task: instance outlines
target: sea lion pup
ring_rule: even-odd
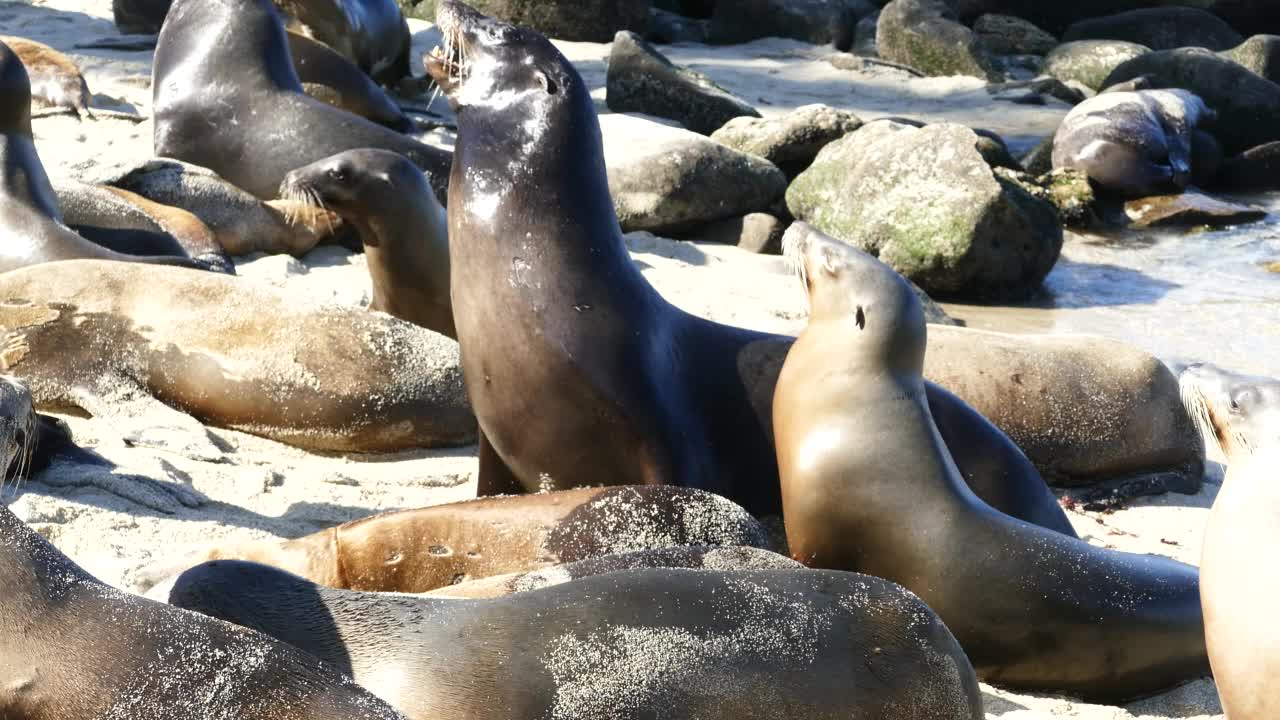
[[[1184,368],[1178,378],[1187,415],[1195,422],[1203,437],[1212,439],[1230,464],[1243,459],[1260,448],[1280,445],[1280,380],[1233,372],[1207,363],[1195,363]]]
[[[357,230],[362,241],[373,286],[370,309],[385,312],[456,339],[456,332],[450,297],[450,270],[447,217],[444,209],[436,199],[423,173],[411,162],[399,154],[383,150],[362,149],[348,151],[290,172],[280,187],[280,196],[292,200],[310,200],[314,205],[333,211]]]
[[[879,718],[975,720],[983,717],[981,694],[968,660],[942,622],[917,598],[891,582],[852,573],[789,570],[724,572],[675,569],[625,570],[495,599],[465,600],[364,593],[326,588],[266,565],[215,560],[180,575],[170,594],[170,603],[260,631],[294,645],[351,674],[355,680],[414,720],[459,716],[473,720],[493,718],[699,718],[705,720]]]
[[[31,89],[31,101],[34,109],[63,108],[73,111],[81,118],[92,117],[90,109],[91,95],[87,83],[76,64],[64,54],[44,44],[16,36],[0,35],[0,41],[9,47],[23,63],[29,78]]]
[[[804,565],[772,551],[749,547],[682,546],[655,550],[646,550],[610,555],[528,571],[504,574],[443,587],[423,594],[427,596],[466,599],[492,598],[549,587],[580,579],[623,570],[650,568],[681,568],[726,571],[730,570],[805,569]]]
[[[773,385],[792,339],[723,325],[682,312],[659,295],[636,268],[624,244],[608,188],[599,125],[591,96],[575,68],[542,35],[482,16],[463,4],[447,0],[437,4],[437,20],[449,48],[427,60],[428,70],[458,112],[458,137],[449,189],[451,294],[469,394],[480,424],[479,493],[492,494],[600,484],[668,484],[697,487],[727,496],[757,516],[777,515],[781,508],[770,412]],[[946,429],[966,441],[956,448],[983,486],[1026,486],[999,497],[1031,503],[1009,511],[1056,522],[1056,528],[1070,533],[1070,525],[1034,468],[1002,433],[952,394],[930,387]]]
[[[1186,90],[1144,90],[1135,92],[1106,92],[1080,103],[1064,119],[1054,138],[1052,158],[1053,168],[1077,168],[1104,189],[1127,199],[1180,192],[1194,181],[1193,153],[1194,135],[1199,125],[1213,121],[1215,115],[1198,96]]]
[[[392,720],[402,717],[337,670],[293,647],[242,627],[121,592],[96,580],[27,526],[8,509],[0,505],[0,574],[6,589],[0,596],[0,717],[30,720],[99,720],[116,717],[143,720],[230,720],[249,717],[276,720]]]
[[[373,122],[306,96],[290,59],[285,32],[270,0],[175,0],[158,38],[153,69],[154,153],[206,167],[263,200],[273,199],[285,175],[292,170],[352,148],[381,148],[404,154],[427,173],[438,194],[447,180],[450,152],[426,145]]]
[[[97,245],[76,234],[63,223],[56,197],[39,156],[33,139],[30,112],[30,87],[26,71],[17,56],[4,44],[0,42],[0,232],[6,236],[0,252],[0,272],[44,262],[77,258],[92,258],[156,264],[176,265],[197,268],[198,264],[186,256],[165,257],[124,254]]]
[[[268,540],[231,544],[222,543],[178,559],[153,566],[138,575],[143,588],[207,560],[236,559],[270,564],[323,585],[354,590],[418,593],[489,576],[536,569],[635,551],[694,546],[773,548],[773,541],[764,527],[737,504],[711,493],[666,485],[577,489],[532,495],[486,498],[374,515],[292,540]]]
[[[1067,692],[1096,700],[1114,701],[1152,693],[1203,674],[1207,667],[1196,569],[1166,558],[1108,551],[1009,517],[984,504],[963,482],[930,417],[922,376],[927,331],[920,303],[905,281],[881,261],[796,223],[783,237],[787,254],[796,260],[811,303],[809,324],[789,352],[774,396],[774,414],[786,530],[791,556],[809,566],[860,571],[893,580],[916,592],[950,626],[983,680],[1015,687]]]
[[[394,318],[357,309],[310,303],[270,287],[219,274],[100,261],[72,261],[32,266],[0,275],[0,365],[28,381],[39,408],[80,410],[112,420],[120,429],[142,433],[137,442],[178,429],[184,438],[206,432],[192,417],[211,425],[240,430],[310,450],[377,452],[469,443],[474,439],[474,421],[466,403],[453,341]]]
[[[298,33],[289,31],[287,37],[291,57],[304,91],[309,95],[341,109],[361,116],[400,132],[407,132],[416,129],[413,123],[378,85],[358,67],[329,46]]]

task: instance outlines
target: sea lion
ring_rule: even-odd
[[[267,540],[228,545],[224,543],[149,568],[138,577],[144,588],[204,561],[226,559],[254,561],[279,567],[318,584],[352,590],[418,593],[476,579],[637,551],[692,546],[772,548],[773,542],[765,528],[740,507],[719,496],[697,490],[664,486],[635,486],[568,490],[534,495],[487,498],[374,515],[292,540]]]
[[[154,153],[206,167],[261,199],[273,199],[285,175],[291,170],[353,148],[381,148],[404,154],[428,174],[437,193],[442,191],[448,170],[450,152],[425,145],[390,129],[306,96],[294,69],[281,22],[270,0],[175,0],[158,38],[153,69]]]
[[[487,18],[459,2],[440,1],[437,20],[448,46],[445,53],[427,58],[427,69],[458,112],[458,133],[448,202],[452,299],[469,395],[481,426],[478,490],[482,495],[599,484],[667,484],[697,487],[727,496],[757,515],[777,515],[781,508],[770,412],[774,383],[792,338],[720,325],[681,311],[662,298],[637,270],[624,245],[608,187],[594,102],[579,74],[548,40],[535,32]],[[964,439],[956,448],[981,487],[1000,489],[992,500],[1019,517],[1044,519],[1070,534],[1070,525],[1035,469],[1002,433],[952,394],[930,385],[946,437]]]
[[[474,580],[433,590],[422,594],[433,597],[466,598],[473,599],[499,597],[556,585],[588,577],[624,570],[647,568],[681,568],[719,570],[804,569],[804,565],[783,555],[759,548],[742,547],[682,546],[655,550],[646,550],[610,555],[528,571],[512,573]]]
[[[1211,123],[1216,115],[1199,97],[1188,91],[1175,89],[1103,93],[1079,104],[1065,117],[1054,139],[1052,161],[1054,169],[1078,168],[1103,189],[1126,198],[1136,198],[1179,192],[1193,182],[1193,153],[1194,133],[1201,124]]]
[[[27,71],[31,87],[31,101],[34,109],[61,108],[72,110],[81,118],[93,116],[90,110],[91,95],[87,83],[76,64],[64,54],[44,44],[16,36],[0,35],[0,41],[9,47],[19,58]]]
[[[76,258],[93,258],[198,268],[199,264],[182,254],[168,257],[125,254],[97,245],[78,235],[64,224],[57,199],[34,144],[30,113],[31,96],[27,73],[17,56],[4,43],[0,44],[0,116],[0,231],[7,237],[0,251],[0,272],[44,262]]]
[[[454,342],[395,318],[354,309],[311,303],[276,289],[220,274],[101,261],[72,261],[32,266],[0,275],[0,366],[28,381],[39,408],[85,412],[109,419],[135,443],[169,445],[173,437],[204,458],[221,458],[223,453],[210,445],[200,422],[240,430],[308,449],[371,452],[469,443],[474,439],[474,422],[465,401]]]
[[[1204,536],[1201,560],[1201,599],[1205,620],[1206,643],[1222,707],[1230,720],[1261,720],[1280,716],[1280,698],[1273,683],[1280,666],[1276,649],[1280,641],[1271,618],[1275,608],[1274,595],[1280,591],[1280,575],[1273,564],[1275,549],[1280,540],[1280,488],[1276,483],[1276,468],[1280,466],[1280,444],[1276,444],[1276,425],[1271,424],[1267,444],[1233,454],[1222,486],[1215,499]]]
[[[1150,473],[1170,488],[1189,494],[1199,491],[1204,471],[1204,446],[1182,406],[1176,377],[1163,363],[1145,351],[1126,343],[1096,336],[1053,334],[1010,334],[952,327],[930,327],[923,376],[951,390],[1004,431],[1036,464],[1043,476],[1053,485],[1076,486],[1155,468],[1168,468],[1160,473]]]
[[[378,85],[346,58],[325,44],[291,31],[287,39],[293,64],[305,92],[312,97],[400,132],[408,132],[416,129],[413,123]]]
[[[983,680],[1012,687],[1069,692],[1093,700],[1114,701],[1152,693],[1203,674],[1207,667],[1196,569],[1166,558],[1105,550],[1006,516],[981,501],[964,483],[930,416],[922,375],[927,329],[919,302],[902,278],[877,259],[796,223],[783,238],[788,256],[795,258],[810,300],[810,322],[789,352],[774,396],[774,416],[786,532],[791,556],[811,567],[854,570],[893,580],[918,593],[956,635]]]
[[[1280,446],[1280,380],[1232,372],[1207,363],[1195,363],[1184,368],[1179,376],[1182,397],[1188,415],[1195,423],[1204,438],[1211,438],[1230,464],[1243,459],[1260,448]]]
[[[423,173],[405,157],[391,151],[365,149],[348,151],[292,171],[285,178],[279,191],[282,198],[311,201],[315,205],[333,211],[357,230],[362,241],[373,286],[370,309],[385,312],[456,339],[456,332],[450,297],[450,270],[447,217],[444,209],[436,199]]]
[[[5,581],[5,592],[0,594],[0,716],[28,720],[102,720],[113,718],[187,720],[221,718],[270,718],[274,720],[393,720],[403,717],[344,675],[291,646],[242,627],[117,591],[91,576],[18,519],[9,509],[0,505],[0,575]]]
[[[54,455],[74,448],[71,434],[65,424],[55,418],[37,413],[29,389],[16,377],[0,375],[0,463],[4,479],[20,481],[46,468]]]
[[[267,565],[215,560],[180,575],[170,594],[170,603],[252,628],[294,645],[351,674],[356,681],[415,720],[463,715],[470,718],[561,718],[565,720],[644,717],[722,719],[887,717],[926,720],[980,720],[983,716],[981,694],[968,660],[942,622],[919,599],[890,582],[851,573],[788,570],[723,572],[671,569],[626,570],[494,599],[464,600],[363,593],[322,587]]]

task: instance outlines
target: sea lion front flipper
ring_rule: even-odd
[[[492,446],[481,429],[478,433],[478,452],[479,466],[477,478],[477,497],[501,495],[526,494],[526,490],[519,480]]]
[[[68,395],[73,402],[96,418],[107,420],[125,442],[132,445],[149,447],[181,455],[191,459],[208,462],[223,462],[223,452],[213,441],[204,425],[191,416],[165,405],[137,383],[122,377],[110,377],[96,383],[96,388],[78,387],[70,389]]]

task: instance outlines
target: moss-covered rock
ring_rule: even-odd
[[[1073,24],[1063,35],[1063,40],[1072,41],[1094,39],[1127,41],[1144,45],[1154,50],[1166,50],[1184,47],[1202,47],[1214,50],[1225,50],[1239,45],[1245,39],[1223,20],[1211,13],[1200,9],[1187,7],[1165,7],[1133,10],[1103,17],[1091,18]]]
[[[834,109],[825,105],[815,104],[801,107],[783,117],[766,119],[741,117],[732,120],[711,135],[711,139],[740,151],[761,157],[777,165],[789,178],[793,178],[808,167],[821,149],[830,143],[858,129],[862,124],[861,120],[851,112]]]
[[[1110,73],[1122,64],[1134,58],[1151,52],[1150,48],[1136,43],[1111,40],[1082,40],[1062,44],[1052,50],[1046,58],[1044,73],[1063,82],[1075,81],[1095,91],[1100,90]]]
[[[1280,36],[1274,35],[1255,35],[1236,47],[1219,54],[1238,63],[1264,78],[1273,82],[1280,82]]]
[[[882,9],[877,28],[876,43],[880,57],[915,69],[929,76],[969,75],[994,81],[1002,79],[987,50],[973,31],[957,22],[948,5],[942,0],[894,0]]]
[[[1007,15],[995,14],[981,15],[974,23],[973,29],[988,50],[994,54],[1015,55],[1044,55],[1051,51],[1059,42],[1056,38],[1025,19]]]
[[[811,167],[793,182],[787,193],[788,208],[797,217],[876,256],[935,296],[964,299],[1009,299],[1029,296],[1053,267],[1064,239],[1054,205],[1033,195],[1002,171],[995,173],[977,149],[980,137],[968,128],[948,123],[917,128],[892,122],[874,122],[823,149]]]

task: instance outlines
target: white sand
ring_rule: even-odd
[[[78,443],[97,451],[116,468],[95,468],[62,463],[4,496],[4,501],[75,560],[106,582],[133,590],[137,569],[217,540],[296,536],[379,511],[459,500],[474,494],[475,448],[371,458],[314,455],[240,433],[212,430],[229,448],[220,463],[201,462],[153,450],[127,447],[104,421],[69,418]],[[1024,144],[1052,130],[1066,106],[1032,107],[992,102],[976,81],[960,79],[907,80],[892,71],[865,76],[835,69],[820,59],[830,51],[787,41],[762,41],[745,46],[713,50],[697,46],[670,48],[671,59],[692,65],[772,115],[815,101],[850,108],[870,117],[893,114],[949,119],[995,129]],[[662,293],[685,309],[720,321],[772,331],[797,332],[803,325],[802,293],[780,259],[753,256],[722,246],[670,242],[643,234],[630,238],[637,262]],[[98,106],[148,113],[150,54],[72,50],[73,44],[113,34],[109,0],[37,0],[33,3],[0,3],[0,32],[31,37],[71,53],[85,71]],[[1196,563],[1207,510],[1217,486],[1210,483],[1198,497],[1162,496],[1108,516],[1072,515],[1076,527],[1091,542],[1130,551],[1159,553]],[[1087,705],[1066,699],[1013,694],[987,688],[988,717],[1008,720],[1052,717],[1089,719],[1221,717],[1211,682],[1204,680],[1125,709]],[[81,123],[69,116],[36,120],[39,149],[51,173],[82,163],[140,159],[151,155],[151,124],[109,119]],[[325,247],[300,262],[282,257],[256,259],[240,265],[246,281],[270,282],[310,296],[350,304],[365,303],[370,289],[362,257]],[[607,46],[578,43],[563,45],[594,87],[602,87]],[[420,49],[435,42],[426,25],[414,23]]]

